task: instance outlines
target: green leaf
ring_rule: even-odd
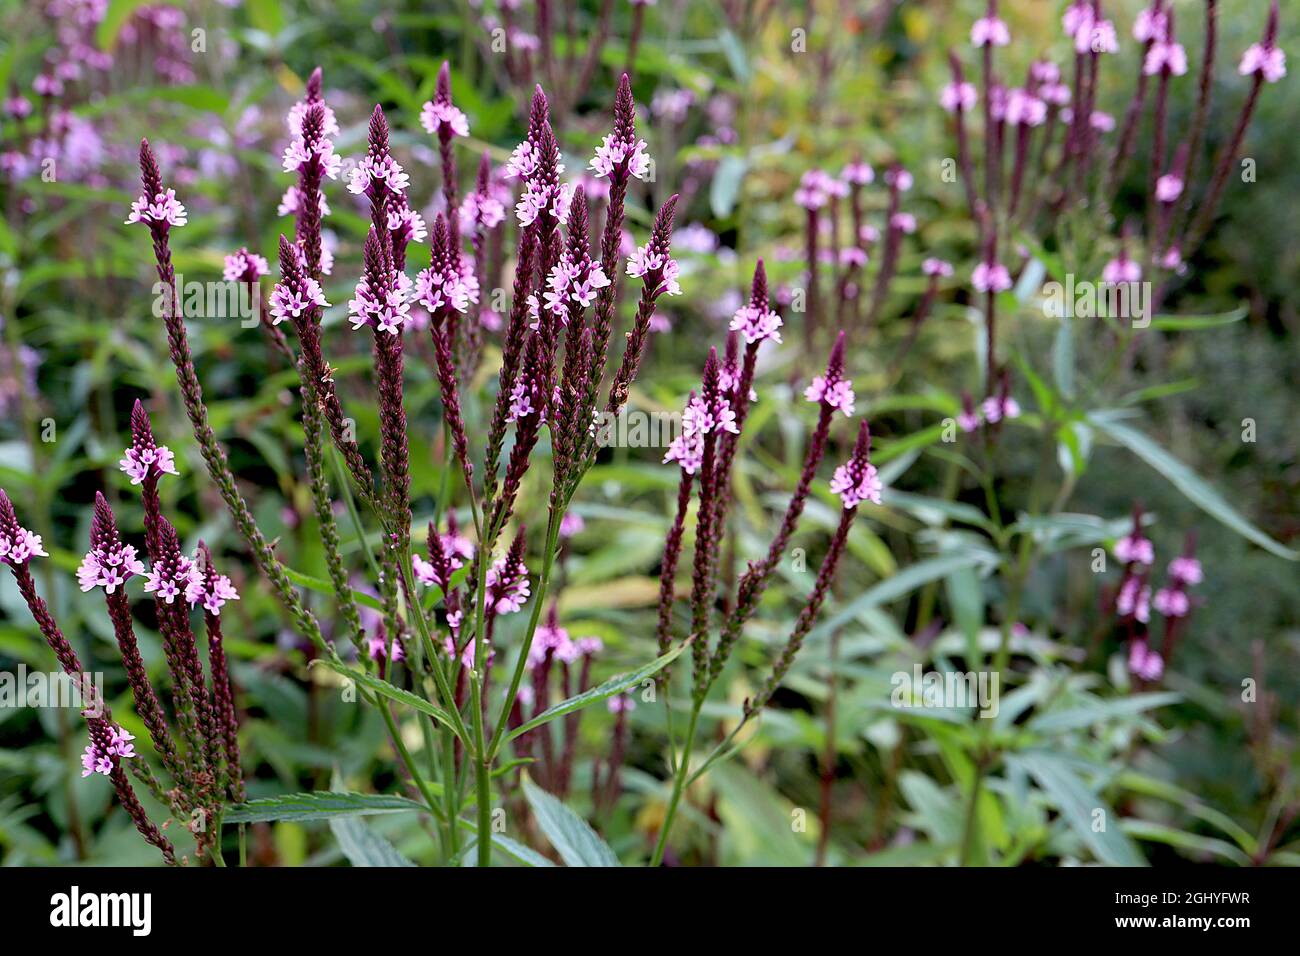
[[[493,833],[490,841],[508,855],[520,862],[532,867],[556,867],[553,862],[541,854],[529,847],[501,834]],[[458,822],[462,829],[477,835],[477,827],[475,822],[459,817]]]
[[[96,42],[101,50],[108,50],[114,46],[118,35],[122,28],[138,8],[144,6],[152,0],[110,0],[103,19],[99,24],[96,33]]]
[[[547,723],[559,717],[610,697],[649,678],[676,659],[685,649],[687,645],[682,643],[663,655],[635,670],[612,678],[597,686],[557,704],[514,729],[505,738],[510,740]]]
[[[246,7],[250,21],[254,27],[274,37],[284,28],[285,20],[278,0],[246,0]]]
[[[1239,866],[1252,866],[1251,858],[1236,847],[1224,840],[1186,832],[1163,824],[1137,819],[1128,818],[1120,822],[1124,832],[1138,839],[1160,843],[1196,853],[1212,855]]]
[[[585,821],[558,799],[535,785],[528,776],[523,775],[524,792],[538,825],[566,864],[571,867],[617,867],[621,865],[613,851],[591,828]]]
[[[398,795],[326,791],[312,791],[258,799],[229,807],[221,817],[224,824],[242,824],[278,821],[313,821],[345,816],[358,816],[427,810],[422,804]]]
[[[353,681],[366,689],[414,709],[431,717],[455,732],[456,728],[452,719],[443,709],[417,695],[389,683],[377,677],[321,657],[312,662],[312,666],[323,666]]]
[[[1053,372],[1056,385],[1061,394],[1070,400],[1074,397],[1075,352],[1072,331],[1072,319],[1067,315],[1061,317],[1052,352]]]
[[[1211,315],[1193,316],[1157,315],[1151,322],[1151,328],[1167,331],[1191,331],[1217,327],[1238,322],[1245,318],[1249,313],[1248,307],[1244,304],[1230,311]]]
[[[1049,795],[1065,822],[1101,862],[1115,866],[1143,866],[1148,865],[1137,847],[1122,831],[1114,811],[1079,777],[1071,763],[1064,758],[1042,751],[1028,751],[1007,758],[1008,762],[1023,767]],[[1093,828],[1096,810],[1102,811],[1101,820],[1108,825],[1100,833]]]
[[[1087,416],[1095,427],[1129,449],[1169,481],[1189,500],[1211,516],[1243,537],[1278,556],[1290,560],[1300,560],[1300,553],[1285,546],[1270,537],[1250,522],[1230,505],[1220,493],[1184,464],[1142,433],[1115,420],[1105,413],[1093,412]]]
[[[729,217],[735,206],[743,179],[748,170],[748,162],[743,157],[729,154],[722,158],[714,174],[710,187],[710,206],[715,217],[722,219]]]
[[[943,555],[912,564],[893,576],[882,580],[862,594],[848,602],[839,612],[816,627],[808,639],[811,643],[820,635],[828,633],[850,622],[861,613],[905,596],[930,581],[941,579],[963,568],[977,568],[996,560],[990,556],[978,551]]]
[[[1136,695],[1114,700],[1099,700],[1086,706],[1076,707],[1049,712],[1036,717],[1029,724],[1029,729],[1043,733],[1059,733],[1089,727],[1098,722],[1136,715],[1153,708],[1165,706],[1182,700],[1182,695],[1174,692],[1162,692]]]
[[[329,824],[345,857],[356,867],[415,867],[414,863],[400,853],[387,839],[375,833],[361,820],[351,817],[335,817],[330,820]]]

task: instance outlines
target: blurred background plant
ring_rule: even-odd
[[[904,202],[916,231],[905,236],[878,321],[852,331],[848,360],[887,490],[883,507],[866,506],[823,619],[738,758],[719,762],[689,788],[666,859],[677,863],[1300,862],[1296,566],[1283,557],[1299,530],[1295,376],[1299,268],[1291,199],[1300,189],[1287,101],[1293,76],[1264,91],[1242,154],[1255,161],[1255,180],[1231,179],[1214,229],[1161,309],[1183,318],[1153,332],[1133,369],[1109,380],[1110,333],[1076,321],[1068,351],[1030,280],[998,300],[1014,391],[1026,412],[991,444],[953,445],[941,438],[964,389],[979,397],[984,355],[968,282],[979,253],[960,184],[943,176],[954,147],[939,90],[949,81],[947,50],[968,51],[984,1],[375,4],[248,0],[173,7],[109,0],[4,3],[1,140],[5,217],[0,227],[0,480],[52,557],[37,571],[39,585],[90,670],[105,670],[114,715],[139,738],[110,629],[91,596],[72,586],[95,490],[103,489],[124,527],[139,527],[140,507],[115,468],[136,397],[150,404],[155,431],[181,461],[181,476],[163,490],[181,539],[190,547],[201,537],[222,559],[244,599],[224,615],[249,793],[255,799],[304,790],[394,791],[400,787],[382,721],[308,667],[306,642],[289,629],[205,476],[151,308],[151,264],[122,222],[135,193],[135,149],[142,135],[160,147],[165,177],[185,192],[191,225],[174,236],[177,272],[204,282],[220,277],[223,256],[245,245],[271,259],[288,216],[276,215],[285,114],[319,64],[341,128],[337,147],[359,155],[374,101],[393,118],[393,146],[436,212],[437,150],[416,123],[444,58],[453,65],[456,104],[470,117],[461,180],[486,148],[499,165],[522,136],[533,82],[551,94],[562,144],[594,144],[606,129],[617,72],[629,70],[655,169],[628,199],[637,235],[659,204],[680,192],[674,248],[684,292],[663,309],[631,404],[650,412],[679,409],[763,257],[785,322],[787,340],[764,357],[737,472],[733,563],[761,551],[799,469],[811,417],[800,407],[826,348],[808,349],[797,301],[804,288],[807,212],[794,201],[808,171],[869,162],[878,181],[862,189],[866,218],[881,228],[890,192],[878,175],[897,162],[914,178]],[[659,561],[674,507],[677,473],[657,449],[615,449],[600,458],[573,507],[585,526],[567,539],[559,613],[571,633],[600,637],[597,678],[652,658]],[[327,576],[306,484],[292,388],[297,379],[259,332],[233,318],[193,318],[191,336],[215,429],[268,536],[319,610],[329,611]],[[157,862],[111,803],[111,786],[75,771],[83,734],[74,711],[0,707],[0,850],[6,863]],[[615,852],[628,863],[648,857],[669,796],[663,707],[583,711],[567,793]],[[1159,570],[1194,527],[1206,582],[1160,687],[1137,696],[1115,637],[1091,549],[1118,538],[1140,500]],[[251,817],[250,863],[365,863],[388,851],[433,862],[436,844],[413,813]],[[703,748],[725,738],[783,641],[812,576],[788,560],[704,710]],[[977,720],[973,710],[893,705],[894,675],[919,665],[942,674],[986,668],[1006,640],[1010,659],[998,718]],[[1260,0],[1220,0],[1218,65],[1207,146],[1228,136],[1248,82],[1234,69],[1265,20]],[[408,361],[414,488],[437,488],[447,462],[430,361]],[[1003,52],[1012,76],[1033,58],[1070,49],[1059,27],[1065,3],[1001,3],[1014,38]],[[7,575],[0,581],[0,665],[48,672],[53,661]],[[369,217],[340,190],[327,223],[340,266],[325,285],[329,302],[347,301]],[[1121,48],[1098,107],[1121,116],[1137,69],[1129,28],[1142,3],[1110,0]],[[1170,102],[1169,128],[1184,129],[1199,61],[1203,2],[1178,2],[1179,34],[1193,66]],[[927,284],[921,260],[934,255],[955,264],[896,376],[892,362]],[[532,815],[509,834],[561,860],[601,849],[554,845],[549,797],[529,792]],[[814,569],[836,520],[823,479],[793,543]],[[1002,260],[1044,280],[1071,270],[1052,234]],[[1146,169],[1134,163],[1113,218],[1094,234],[1114,238],[1127,215],[1143,216]],[[1027,511],[1038,555],[1017,583],[1006,530]],[[1225,503],[1277,543],[1270,552],[1215,520]],[[1034,508],[1030,487],[1041,459],[1055,492]],[[164,670],[157,633],[139,634],[152,674]],[[357,377],[370,358],[359,350],[337,362],[341,377]],[[357,433],[369,442],[379,420],[357,400]],[[1297,19],[1284,14],[1278,46],[1295,51]],[[1100,409],[1137,409],[1138,421],[1086,418]],[[624,767],[614,776],[609,753],[618,727]],[[1145,456],[1117,437],[1137,430]],[[491,344],[479,385],[495,377]]]

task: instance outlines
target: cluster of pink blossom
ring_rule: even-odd
[[[833,375],[828,368],[828,374],[815,376],[804,392],[805,397],[809,402],[822,403],[842,412],[845,417],[852,417],[855,412],[855,394],[852,387],[852,381],[840,375]]]
[[[468,119],[463,111],[448,102],[425,101],[421,110],[419,121],[422,127],[430,134],[440,134],[444,129],[454,136],[465,137],[469,135]]]
[[[705,445],[705,436],[713,432],[738,434],[739,430],[732,402],[720,395],[711,406],[703,397],[691,393],[681,419],[681,433],[671,442],[663,459],[664,463],[676,462],[686,474],[695,475],[702,465]],[[719,378],[719,390],[734,392],[737,386],[733,385],[728,389],[723,389]]]
[[[355,288],[354,296],[348,303],[349,319],[354,329],[374,327],[393,335],[399,334],[402,328],[410,319],[410,304],[402,284],[386,288],[377,288],[364,275]]]
[[[649,279],[657,279],[659,294],[680,295],[681,289],[678,278],[680,273],[678,261],[666,252],[657,250],[653,241],[643,246],[637,247],[629,257],[626,271],[628,276]]]
[[[409,176],[398,162],[390,154],[377,158],[367,154],[353,169],[347,187],[353,194],[371,197],[376,194],[381,186],[390,192],[404,193],[410,182]]]
[[[497,560],[487,569],[486,582],[487,589],[486,596],[487,602],[496,614],[506,614],[519,612],[530,596],[531,591],[527,568],[521,559],[509,554]]]
[[[140,222],[149,223],[164,223],[172,228],[186,225],[188,220],[185,206],[176,199],[175,190],[169,188],[165,192],[156,194],[151,199],[143,194],[132,203],[131,211],[125,222],[129,224]]]
[[[137,548],[119,543],[115,548],[93,548],[86,554],[76,572],[81,590],[87,592],[98,586],[104,587],[106,593],[112,594],[132,576],[145,574],[145,565],[137,558]]]
[[[570,311],[574,307],[587,308],[594,302],[598,290],[610,286],[610,280],[604,273],[601,265],[585,253],[576,261],[567,249],[547,277],[547,290],[544,294],[544,307],[558,318],[562,325],[567,325]]]
[[[246,248],[241,248],[234,253],[225,256],[223,266],[223,279],[228,282],[254,282],[269,272],[269,266],[267,261],[264,257],[251,252]]]
[[[608,134],[603,139],[590,163],[590,168],[597,178],[609,177],[616,167],[626,166],[630,175],[637,179],[645,179],[650,167],[650,161],[645,140],[625,140],[617,139],[614,134]]]
[[[837,467],[830,482],[830,490],[839,496],[845,508],[854,509],[864,500],[879,505],[882,501],[883,485],[876,468],[867,458],[868,445],[861,455],[855,453],[848,462]]]
[[[227,575],[201,572],[199,582],[186,588],[186,599],[192,605],[199,604],[209,613],[219,616],[220,610],[227,602],[240,599],[238,592]]]
[[[297,281],[286,280],[276,284],[271,294],[269,311],[272,317],[272,323],[277,325],[285,319],[296,320],[312,307],[329,307],[320,284],[313,278],[304,275]]]
[[[102,752],[93,741],[85,748],[82,758],[82,777],[89,777],[93,772],[107,776],[112,773],[114,765],[113,757],[124,759],[134,758],[138,756],[131,741],[136,738],[120,726],[113,726],[111,730],[111,742]]]
[[[474,556],[474,545],[469,539],[455,532],[448,532],[439,535],[437,541],[449,572],[463,568],[465,562]],[[444,581],[438,571],[433,555],[428,559],[417,553],[412,555],[413,570],[417,580],[426,586],[433,586],[445,590],[449,581]]]
[[[782,320],[776,312],[769,309],[763,309],[747,304],[738,309],[733,316],[729,326],[730,330],[739,333],[748,345],[767,340],[780,344],[782,339],[779,329],[783,326]]]
[[[34,556],[48,556],[43,547],[42,536],[20,527],[12,534],[0,532],[0,561],[15,566],[24,564]]]
[[[175,476],[179,474],[175,464],[174,453],[166,446],[156,446],[149,443],[138,446],[134,444],[125,449],[124,456],[119,463],[119,469],[130,477],[132,485],[139,485],[149,477],[167,474]]]
[[[174,603],[177,597],[182,597],[193,605],[204,593],[203,572],[196,561],[184,555],[179,555],[175,561],[155,562],[146,575],[145,592],[155,594],[158,599],[170,605]]]

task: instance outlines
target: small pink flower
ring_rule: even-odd
[[[1166,70],[1170,75],[1179,76],[1186,74],[1188,67],[1186,54],[1182,45],[1175,42],[1161,41],[1152,44],[1144,60],[1143,71],[1146,75],[1155,75]]]
[[[636,702],[632,697],[626,694],[617,694],[607,699],[607,710],[611,713],[625,713],[636,709]]]
[[[585,528],[585,521],[579,513],[572,511],[566,511],[560,523],[559,533],[561,538],[570,538],[582,532]]]
[[[1287,75],[1285,52],[1279,47],[1257,43],[1249,47],[1242,56],[1238,69],[1239,75],[1259,74],[1267,83],[1275,83]]]
[[[897,212],[890,219],[890,227],[906,234],[911,234],[915,232],[917,225],[914,215],[904,212]]]
[[[409,185],[409,175],[405,173],[401,165],[390,156],[385,156],[378,160],[367,154],[353,170],[348,185],[349,191],[355,194],[367,194],[382,182],[392,192],[404,192]]]
[[[273,324],[277,325],[286,318],[295,319],[314,306],[325,307],[329,305],[318,282],[306,276],[300,284],[282,282],[276,285],[270,297],[270,312]]]
[[[1010,34],[1007,24],[997,16],[986,16],[975,21],[970,32],[971,43],[978,48],[988,45],[999,46],[1007,46],[1010,41]]]
[[[43,547],[42,536],[23,528],[18,527],[12,539],[8,534],[0,533],[0,561],[15,566],[26,564],[33,556],[48,556]]]
[[[839,495],[846,508],[853,508],[863,501],[869,501],[875,504],[881,504],[883,486],[874,465],[867,464],[855,473],[852,462],[837,467],[830,484],[830,491]]]
[[[185,207],[176,198],[174,189],[168,189],[163,193],[156,194],[152,201],[142,194],[132,205],[126,224],[140,222],[165,224],[169,227],[178,227],[186,225],[188,220]]]
[[[1169,576],[1174,581],[1186,585],[1196,585],[1201,583],[1203,579],[1202,565],[1196,558],[1180,556],[1171,560],[1168,567]]]
[[[1170,588],[1162,588],[1156,592],[1153,602],[1155,609],[1163,616],[1169,618],[1185,617],[1190,609],[1190,602],[1188,597],[1182,590]]]
[[[1145,681],[1156,681],[1160,679],[1163,673],[1164,662],[1160,654],[1149,647],[1145,640],[1136,640],[1131,643],[1128,664],[1130,672]]]
[[[114,549],[94,548],[86,554],[76,572],[81,591],[86,592],[101,585],[107,594],[112,594],[132,576],[145,574],[145,567],[137,556],[137,549],[129,545],[120,545]]]
[[[1145,623],[1149,622],[1150,606],[1150,589],[1135,577],[1129,577],[1122,584],[1116,600],[1116,609],[1121,617],[1127,618],[1131,616],[1140,622]]]
[[[444,128],[448,129],[453,136],[466,137],[470,134],[466,115],[460,109],[449,103],[427,101],[423,105],[419,119],[422,127],[430,134],[437,134]]]
[[[703,435],[697,432],[688,434],[684,432],[672,440],[663,459],[663,463],[677,462],[680,467],[688,474],[692,475],[696,474],[702,464],[704,440]]]
[[[1151,541],[1141,536],[1128,535],[1117,540],[1112,550],[1117,559],[1126,564],[1137,563],[1149,566],[1154,562],[1154,549]]]
[[[644,278],[659,275],[659,293],[670,295],[681,295],[681,290],[678,278],[680,272],[678,263],[673,258],[652,251],[648,242],[646,246],[638,247],[628,259],[627,268],[627,276]]]
[[[180,475],[175,465],[174,455],[167,446],[162,446],[138,448],[133,445],[124,450],[124,456],[119,463],[119,468],[130,477],[132,485],[138,485],[151,475],[161,476],[167,474],[175,476]]]
[[[989,397],[984,400],[981,406],[985,420],[993,425],[1005,419],[1014,419],[1019,417],[1021,411],[1017,401],[1009,396],[998,395]]]
[[[972,274],[971,281],[973,288],[980,293],[1005,291],[1011,288],[1012,282],[1008,268],[997,262],[981,261],[975,268]]]
[[[649,171],[650,162],[645,141],[640,139],[634,143],[615,139],[613,133],[604,137],[601,144],[597,147],[590,166],[597,178],[609,177],[616,168],[626,164],[629,174],[634,178],[644,180]]]
[[[1116,284],[1141,281],[1142,269],[1139,263],[1128,258],[1122,251],[1120,256],[1107,262],[1103,269],[1103,281],[1107,283]]]
[[[875,177],[874,170],[869,164],[859,161],[847,163],[841,172],[841,180],[846,183],[854,185],[867,185],[873,182]]]
[[[1163,41],[1167,35],[1168,21],[1167,15],[1152,8],[1142,9],[1137,15],[1132,31],[1133,37],[1140,42],[1157,41]]]
[[[1038,126],[1045,122],[1047,113],[1047,105],[1044,101],[1022,89],[1017,88],[1011,90],[1008,94],[1006,108],[1006,121],[1012,125]]]
[[[779,329],[783,326],[782,320],[775,312],[768,310],[764,311],[750,305],[746,305],[738,309],[733,316],[729,327],[731,331],[739,332],[748,344],[769,340],[779,344],[783,341]]]
[[[1157,179],[1155,194],[1158,202],[1167,204],[1175,202],[1183,192],[1184,183],[1181,177],[1173,174],[1166,174]]]
[[[822,403],[839,410],[847,417],[852,417],[855,412],[855,394],[850,380],[842,378],[832,378],[829,382],[827,376],[816,376],[804,392],[806,400],[816,403]]]
[[[968,112],[974,108],[978,100],[978,95],[975,85],[969,82],[951,82],[944,87],[940,96],[940,106],[947,112],[952,113],[958,111]]]
[[[223,279],[228,282],[252,282],[269,273],[269,267],[266,259],[245,249],[241,249],[224,257]]]
[[[922,268],[923,274],[928,276],[943,277],[951,277],[954,273],[954,269],[951,263],[934,257],[928,257],[923,261]]]
[[[1115,118],[1109,114],[1102,111],[1093,111],[1090,118],[1090,124],[1092,128],[1100,132],[1112,132],[1115,128]]]
[[[168,568],[162,563],[156,562],[146,575],[145,592],[155,594],[156,598],[170,605],[179,597],[189,600],[191,594],[195,593],[195,589],[203,586],[202,573],[196,562],[181,554],[174,568]]]

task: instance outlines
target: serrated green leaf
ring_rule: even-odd
[[[322,657],[312,662],[312,666],[323,666],[349,679],[371,691],[429,716],[454,732],[457,728],[451,717],[441,708],[419,696],[389,683],[377,677]]]
[[[1041,751],[1026,751],[1007,758],[1008,762],[1023,767],[1050,797],[1064,821],[1101,862],[1115,866],[1146,866],[1147,862],[1137,847],[1122,831],[1114,812],[1078,774],[1069,761],[1053,754]],[[1101,830],[1093,829],[1098,809],[1102,814],[1099,819],[1107,825]]]
[[[1300,560],[1300,553],[1279,543],[1259,529],[1233,508],[1223,496],[1190,468],[1144,434],[1103,413],[1093,412],[1088,417],[1095,427],[1129,449],[1169,481],[1189,500],[1211,516],[1243,537],[1276,555],[1291,560]]]
[[[1053,711],[1037,716],[1029,722],[1029,729],[1042,733],[1059,733],[1088,727],[1098,722],[1116,718],[1133,716],[1154,708],[1165,706],[1182,700],[1182,695],[1174,692],[1138,694],[1123,698],[1110,700],[1099,700],[1089,705]]]
[[[617,867],[621,865],[613,851],[591,828],[585,821],[558,799],[535,785],[528,776],[523,775],[523,786],[525,795],[538,825],[566,864],[571,867]]]
[[[613,696],[649,678],[676,659],[687,646],[684,642],[647,664],[628,673],[616,676],[591,689],[557,704],[512,730],[505,739],[510,740],[562,716]]]
[[[229,807],[221,817],[224,824],[242,824],[289,820],[300,821],[326,820],[334,817],[381,814],[427,810],[422,804],[398,795],[327,791],[312,791],[258,799]]]
[[[403,855],[384,837],[375,833],[361,820],[354,817],[335,817],[330,819],[329,825],[344,855],[354,867],[415,867],[414,863]]]

